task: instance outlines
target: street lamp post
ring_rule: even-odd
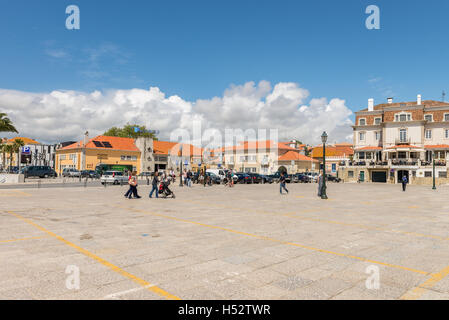
[[[436,189],[435,178],[435,152],[434,150],[432,155],[433,161],[433,171],[432,175],[433,179],[433,185],[432,189],[434,190]]]
[[[181,153],[180,160],[180,181],[179,186],[182,187],[183,187],[182,170],[182,164],[183,166],[182,161],[182,145],[180,145],[180,155]]]
[[[324,131],[321,137],[321,138],[323,145],[323,181],[321,193],[321,199],[328,199],[327,195],[326,194],[326,161],[325,146],[328,136],[326,132]]]

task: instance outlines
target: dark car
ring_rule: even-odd
[[[268,175],[261,175],[262,181],[262,183],[269,183],[269,184],[273,183],[273,178]]]
[[[9,173],[14,174],[18,174],[19,172],[19,170],[17,166],[11,166],[7,168],[6,172]]]
[[[306,175],[302,173],[299,173],[295,174],[295,175],[299,183],[310,183],[311,181],[311,179]]]
[[[214,184],[220,184],[221,182],[221,178],[213,173],[211,172],[206,172],[206,176],[210,178],[211,179],[211,183]]]
[[[246,173],[239,172],[235,174],[238,178],[237,183],[246,184],[252,183],[252,180],[250,176]]]
[[[261,175],[260,175],[257,173],[248,173],[248,174],[251,178],[252,183],[256,183],[257,184],[262,183],[262,179]]]
[[[22,171],[24,174],[25,178],[34,177],[44,178],[53,177],[53,178],[57,177],[57,173],[49,166],[26,166]]]
[[[276,183],[279,183],[280,175],[281,175],[279,171],[277,172],[273,175],[271,175],[271,176]],[[286,173],[285,178],[286,183],[290,183],[291,181],[291,175],[287,175]]]
[[[326,179],[327,181],[336,182],[338,183],[341,182],[341,179],[335,176],[328,174],[326,174]]]
[[[81,173],[81,177],[84,178],[89,178],[96,179],[100,178],[100,174],[94,170],[82,170]]]
[[[291,174],[287,174],[286,177],[286,182],[289,183],[297,183],[298,181],[295,175]],[[288,181],[289,180],[291,181]]]

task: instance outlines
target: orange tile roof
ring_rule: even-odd
[[[9,139],[5,142],[8,143],[15,143],[13,142],[17,139],[21,139],[25,144],[25,145],[29,145],[31,144],[35,145],[40,144],[40,143],[30,138],[24,137],[14,137],[16,138]]]
[[[386,103],[378,104],[374,106],[374,111],[383,110],[384,108],[393,107],[404,107],[415,106],[417,105],[417,101],[413,101],[409,102],[398,102],[390,104]],[[448,103],[446,102],[437,101],[433,100],[425,100],[421,102],[421,105],[425,107],[433,107],[444,106],[448,106]],[[364,108],[366,109],[359,110],[362,112],[367,112],[369,108]]]
[[[329,157],[334,157],[349,156],[354,154],[354,151],[351,144],[351,147],[347,146],[342,146],[336,145],[338,146],[326,146],[326,156]],[[321,144],[320,146],[314,147],[311,154],[313,158],[322,158],[323,156],[323,148]]]
[[[389,149],[396,149],[400,148],[409,149],[423,149],[417,146],[409,145],[396,145],[394,146],[386,148]]]
[[[141,151],[135,146],[134,139],[130,138],[114,137],[101,135],[96,137],[89,140],[84,148],[93,149],[110,150],[137,151]],[[80,141],[62,148],[59,150],[68,150],[82,148],[83,146],[83,140]],[[96,146],[93,141],[105,142],[109,142],[113,148],[105,148]]]
[[[184,143],[180,144],[178,143],[174,143],[174,145],[169,149],[170,155],[178,155],[180,150],[181,144],[182,146],[182,150],[183,156],[201,156],[203,152],[203,149],[190,144],[186,144]],[[213,150],[211,150],[212,152],[213,154]],[[153,142],[156,143],[156,141]]]
[[[288,151],[288,152],[280,156],[279,156],[278,160],[281,161],[293,161],[291,160],[298,161],[309,161],[318,162],[318,160],[314,160],[313,158],[309,157],[306,156],[294,151]]]
[[[267,141],[248,141],[240,142],[240,145],[236,146],[229,147],[225,147],[221,148],[221,151],[228,151],[232,150],[233,151],[242,150],[261,149],[265,149],[269,150],[274,149],[277,147],[278,150],[285,150],[296,151],[296,149],[288,146],[281,142],[276,143],[270,140],[265,140]]]
[[[424,148],[427,149],[449,149],[449,145],[447,145],[441,144],[443,145],[425,145]]]
[[[178,144],[177,142],[159,141],[155,141],[157,140],[153,141],[153,146],[154,152],[155,154],[159,154],[168,155],[170,151],[174,146]]]
[[[356,149],[357,151],[372,150],[382,150],[382,147],[370,146],[366,146],[368,147],[364,147]]]

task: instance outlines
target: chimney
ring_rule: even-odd
[[[418,94],[417,97],[417,105],[421,105],[422,103],[422,98],[420,94]]]
[[[392,99],[391,97],[387,99],[388,103],[388,104],[392,104],[393,102],[393,97]]]
[[[374,100],[375,99],[371,98],[369,99],[368,100],[368,110],[369,112],[374,111]]]
[[[87,130],[84,135],[83,146],[84,147],[86,146],[89,140],[89,134]]]

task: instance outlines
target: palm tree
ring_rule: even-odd
[[[9,167],[13,166],[12,165],[12,156],[14,152],[13,145],[11,144],[6,144],[3,149],[5,153],[9,154]]]
[[[21,139],[16,138],[13,143],[13,150],[17,155],[17,166],[20,172],[20,154],[21,146],[22,148],[25,144],[23,140]]]
[[[0,151],[2,154],[2,170],[6,169],[6,149],[5,151],[6,144],[2,144],[4,143],[0,144]]]
[[[17,129],[15,128],[10,119],[5,116],[8,116],[4,113],[0,113],[0,132],[13,132],[18,133]]]

